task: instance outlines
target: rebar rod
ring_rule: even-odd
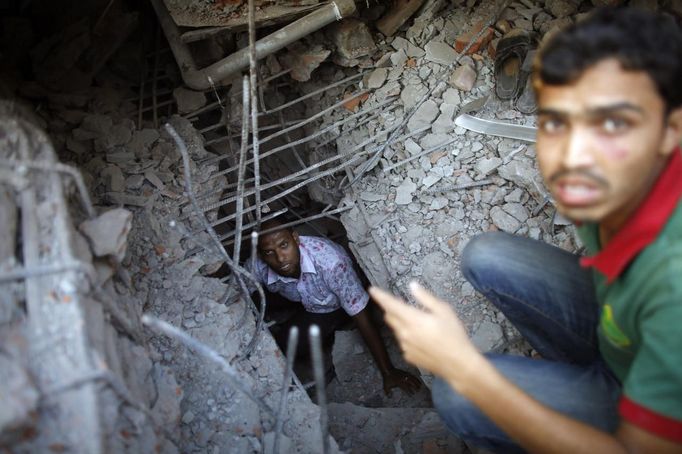
[[[408,163],[425,156],[434,152],[455,142],[459,140],[459,136],[455,138],[452,138],[440,144],[431,147],[417,154],[404,159],[386,167],[382,170],[384,173]]]
[[[251,340],[240,357],[245,358],[249,356],[257,344],[260,335],[263,330],[264,318],[267,307],[267,303],[264,297],[260,300],[260,306],[258,309],[258,317],[255,331]],[[251,234],[251,251],[252,263],[254,263],[257,254],[258,236],[259,238],[258,232],[253,231]],[[254,272],[255,267],[250,269]]]
[[[233,231],[219,237],[219,238],[224,245],[227,246],[237,242],[237,241],[242,242],[241,237],[243,235],[236,235],[237,230],[236,227]],[[285,207],[277,211],[269,213],[262,218],[261,222],[264,222],[282,215],[288,212],[290,209]],[[247,231],[257,225],[255,221],[242,226],[242,232]],[[225,240],[232,239],[230,238],[237,237],[238,239],[231,240],[230,242],[225,243]]]
[[[76,271],[84,273],[89,276],[91,281],[95,278],[96,273],[93,267],[84,262],[77,261],[70,263],[53,264],[45,265],[33,265],[29,267],[15,267],[0,271],[0,283],[5,283],[13,281],[26,279],[54,274]]]
[[[182,343],[199,354],[219,365],[232,387],[238,390],[259,406],[263,410],[273,417],[275,414],[271,407],[259,397],[254,394],[247,384],[242,381],[237,372],[224,358],[213,349],[202,342],[194,338],[182,330],[166,322],[148,314],[144,314],[141,318],[142,323]]]
[[[495,182],[485,179],[487,180],[474,181],[474,182],[459,184],[451,185],[443,187],[435,188],[431,188],[420,191],[426,194],[441,193],[472,188],[473,187],[478,187],[492,184]]]
[[[219,237],[219,239],[224,246],[228,246],[234,244],[236,240],[232,239],[236,234],[236,229],[224,235]],[[262,218],[262,222],[272,219],[282,215],[290,210],[287,208],[283,208],[279,210],[268,214]],[[185,258],[197,253],[203,248],[201,247],[196,247],[191,249],[185,254]],[[250,222],[242,227],[242,237],[244,231],[247,231],[255,225],[255,221]],[[186,235],[187,237],[195,236],[195,233],[187,232]],[[199,229],[196,233],[200,233],[203,230]],[[240,238],[239,242],[241,243],[242,239]],[[224,241],[230,239],[230,241],[226,242]]]
[[[324,87],[313,91],[302,96],[272,109],[261,112],[261,115],[267,115],[278,112],[319,94],[322,94],[337,86],[345,84],[354,80],[360,78],[365,75],[368,71],[361,71],[361,72],[343,79],[339,81],[335,82]]]
[[[294,156],[296,160],[299,165],[299,170],[306,167],[306,165],[299,153],[296,145],[292,145],[291,148]],[[285,124],[283,112],[281,111],[277,113],[279,118],[281,128],[285,128]],[[294,142],[288,132],[285,137],[287,144]]]
[[[164,127],[176,144],[183,160],[183,171],[185,183],[185,189],[200,222],[213,242],[216,249],[223,259],[226,264],[236,278],[244,300],[245,305],[254,305],[247,288],[242,277],[248,278],[254,285],[259,295],[261,303],[261,306],[264,310],[266,303],[265,294],[261,284],[255,276],[250,272],[245,270],[236,263],[232,261],[218,238],[217,234],[201,211],[193,191],[190,170],[190,160],[188,151],[184,141],[173,127],[173,126],[167,123]],[[262,326],[263,316],[262,314],[256,327],[256,331],[247,351],[242,357],[248,356],[254,346]],[[256,246],[252,244],[252,255]]]
[[[472,38],[455,60],[443,69],[435,78],[438,82],[432,86],[412,108],[405,116],[400,123],[399,128],[393,132],[383,144],[368,161],[368,165],[360,172],[348,183],[347,187],[351,186],[359,180],[364,174],[368,170],[376,164],[385,151],[387,147],[395,141],[402,129],[409,121],[418,109],[432,96],[433,92],[440,88],[444,84],[447,79],[446,75],[451,73],[453,69],[460,61],[465,56],[467,52],[488,29],[495,23],[502,12],[510,4],[512,0],[503,0],[502,4],[476,34]]]
[[[235,231],[237,236],[233,253],[233,259],[234,263],[239,263],[241,250],[241,239],[243,218],[244,198],[244,181],[246,166],[246,152],[248,144],[248,108],[249,104],[248,87],[248,81],[246,76],[243,77],[242,120],[241,147],[239,157],[239,169],[237,179],[237,196],[235,209],[236,219]]]
[[[343,163],[331,169],[319,173],[269,198],[261,203],[265,205],[275,201],[305,186],[326,176],[331,175],[353,164],[366,153],[358,153]],[[234,219],[234,215],[230,215],[212,222],[210,226],[215,226],[221,224],[226,221]],[[307,172],[311,170],[312,167],[317,168],[326,164],[324,161],[301,171],[299,172]],[[232,201],[232,200],[225,202],[220,202],[214,205],[221,206]],[[248,212],[253,211],[256,207],[252,207],[245,209],[245,213]],[[211,209],[213,208],[208,208],[207,211]]]
[[[351,120],[359,117],[392,102],[392,100],[388,100],[384,102],[365,110],[360,111],[342,119],[314,133],[296,141],[287,143],[281,146],[271,149],[266,152],[261,154],[261,158],[265,158],[291,147],[301,144],[318,137],[323,134],[343,125]],[[219,176],[228,174],[237,169],[235,165],[226,169],[212,175],[210,178],[214,178]],[[374,112],[365,120],[369,120],[373,116],[378,115],[382,112]],[[224,157],[214,157],[212,163],[217,160],[224,159]],[[249,160],[246,164],[250,164],[253,162]],[[336,137],[340,137],[339,133]]]
[[[373,151],[372,150],[355,153],[374,141],[378,137],[389,132],[397,126],[392,126],[375,134],[354,147],[346,153],[340,154],[340,153],[318,162],[306,168],[262,186],[262,190],[269,189],[276,185],[283,184],[288,182],[297,177],[308,173],[332,162],[351,156],[348,161],[334,168],[334,172],[324,172],[316,175],[294,186],[297,189],[332,173],[341,170],[355,161],[359,158]],[[236,200],[236,194],[227,198],[202,208],[204,212],[216,209]],[[249,196],[254,193],[247,190],[244,196]],[[290,188],[282,192],[287,194],[291,192]],[[272,201],[281,197],[277,196],[268,200]],[[217,225],[215,220],[212,225]]]
[[[146,57],[141,65],[140,74],[139,101],[138,104],[138,119],[137,128],[142,129],[143,112],[142,110],[144,102],[144,91],[146,67]]]
[[[286,353],[286,362],[279,405],[276,418],[274,445],[272,453],[275,454],[279,453],[280,436],[283,430],[284,418],[286,411],[288,393],[293,369],[293,365],[297,349],[298,339],[298,329],[296,326],[292,326],[289,332]]]
[[[56,172],[65,173],[71,177],[75,183],[81,199],[84,208],[89,218],[95,217],[96,213],[83,179],[79,170],[71,166],[58,162],[45,162],[0,158],[0,166],[11,167],[16,168],[17,172],[21,173],[25,172],[25,168],[48,172]]]
[[[305,223],[318,219],[331,216],[332,215],[344,212],[352,209],[353,205],[347,206],[335,209],[328,212],[324,212],[320,213],[294,221],[289,222],[278,226],[270,228],[260,232],[259,233],[261,236],[279,230],[286,228],[293,227]],[[233,240],[225,243],[226,247],[232,244]],[[234,235],[227,234],[225,239],[229,238]],[[248,225],[244,228],[247,229],[253,226]]]
[[[249,85],[250,97],[251,127],[252,147],[254,174],[254,184],[256,223],[256,229],[260,230],[261,216],[260,158],[260,146],[258,126],[257,80],[256,38],[255,9],[255,0],[248,0],[248,24],[249,46]]]
[[[153,118],[153,124],[155,129],[158,129],[158,117],[157,94],[157,77],[159,57],[158,48],[159,50],[160,36],[160,28],[157,24],[156,28],[155,39],[155,52],[152,75],[152,96]]]
[[[260,140],[260,145],[267,142],[282,135],[306,125],[316,120],[331,111],[341,106],[351,100],[368,93],[369,91],[364,89],[357,92],[350,97],[342,100],[303,120],[299,123],[267,136]],[[226,138],[217,139],[207,142],[207,146],[227,140]]]
[[[322,454],[329,454],[328,425],[328,412],[326,396],[326,392],[325,373],[322,354],[322,350],[320,334],[320,330],[318,326],[314,324],[309,327],[309,336],[310,346],[316,389],[317,404],[320,410],[320,428],[322,439]]]

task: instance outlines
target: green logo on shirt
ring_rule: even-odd
[[[612,307],[609,305],[604,305],[601,317],[601,326],[604,333],[611,343],[612,343],[618,347],[623,348],[628,346],[632,343],[617,325],[614,319]]]

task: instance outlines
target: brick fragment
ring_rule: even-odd
[[[475,36],[483,29],[485,22],[483,21],[479,21],[468,31],[458,37],[455,42],[455,50],[459,53],[463,52],[464,50]],[[486,31],[475,41],[466,53],[469,54],[474,54],[489,44],[494,35],[494,30],[489,26]]]

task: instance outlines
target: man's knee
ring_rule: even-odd
[[[501,256],[509,246],[510,240],[513,240],[514,236],[501,232],[486,232],[475,237],[470,240],[465,247],[462,253],[460,263],[460,268],[465,278],[475,286],[476,278],[482,272],[489,272],[497,267]]]
[[[458,393],[446,382],[436,376],[433,382],[431,388],[433,404],[439,415],[449,429],[454,433],[460,436],[470,433],[472,428],[468,427],[469,413],[473,411],[477,411],[473,404]]]

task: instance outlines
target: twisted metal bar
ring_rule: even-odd
[[[200,222],[213,242],[215,247],[225,263],[230,269],[232,273],[236,278],[245,303],[253,305],[249,292],[243,280],[243,276],[250,280],[256,288],[261,300],[261,304],[264,309],[266,298],[261,284],[252,274],[233,262],[222,245],[216,233],[200,209],[193,192],[192,182],[190,172],[190,160],[188,151],[184,141],[173,127],[173,126],[167,123],[164,127],[176,144],[183,160],[183,169],[185,184],[185,189]],[[249,345],[252,349],[255,344],[254,340],[257,339],[259,331],[262,329],[262,321],[257,327],[254,335],[254,339]],[[244,356],[251,354],[248,348]]]
[[[246,151],[248,144],[248,108],[249,104],[248,87],[248,81],[245,75],[243,81],[242,116],[242,126],[241,145],[239,159],[239,167],[237,185],[236,216],[235,235],[236,233],[235,247],[233,251],[233,259],[234,263],[239,263],[241,248],[241,241],[243,217],[244,199],[244,181],[246,166]]]

